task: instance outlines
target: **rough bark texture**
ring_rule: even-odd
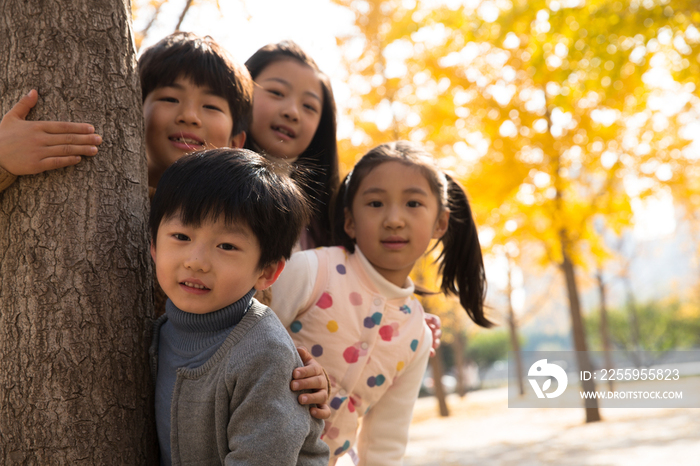
[[[0,196],[0,449],[0,464],[155,464],[156,456],[151,387],[147,356],[152,308],[151,266],[147,246],[147,176],[143,145],[140,89],[136,70],[128,0],[0,0],[0,110],[3,114],[33,87],[39,90],[40,102],[28,119],[81,121],[92,123],[104,141],[97,157],[73,167],[33,176],[22,176]]]

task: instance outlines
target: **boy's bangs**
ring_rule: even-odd
[[[199,226],[205,223],[222,220],[228,225],[239,223],[250,216],[248,210],[250,191],[245,192],[234,182],[223,173],[212,170],[199,177],[198,183],[207,183],[209,189],[197,189],[202,186],[196,182],[192,183],[183,183],[175,189],[169,190],[163,217],[177,216],[183,224],[188,225]]]
[[[216,57],[209,55],[201,55],[195,58],[194,63],[189,64],[180,70],[181,75],[186,78],[191,80],[197,87],[208,88],[216,95],[230,100],[230,96],[234,93],[232,90],[234,86],[230,79],[225,73],[221,72],[222,65],[218,63]]]
[[[227,227],[231,227],[235,225],[247,224],[241,204],[228,205],[222,199],[204,199],[198,206],[192,203],[183,203],[180,208],[170,214],[171,217],[178,217],[181,223],[188,226],[198,227],[208,223],[215,223],[222,220]]]
[[[149,224],[152,240],[156,240],[160,224],[163,219],[177,217],[185,225],[199,226],[205,223],[221,221],[233,229],[246,228],[256,237],[261,249],[260,267],[289,256],[303,226],[307,224],[310,212],[308,201],[293,181],[286,175],[281,167],[253,152],[243,149],[214,149],[189,154],[172,164],[163,174],[153,199]]]
[[[226,65],[221,63],[221,59],[210,54],[197,54],[193,52],[179,56],[165,57],[159,65],[158,70],[145,78],[150,81],[143,89],[147,93],[157,88],[172,86],[179,77],[191,80],[196,86],[209,88],[215,94],[228,99],[232,85],[229,78],[221,71]]]

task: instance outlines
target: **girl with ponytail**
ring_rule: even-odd
[[[343,182],[337,195],[333,215],[333,240],[336,246],[300,252],[293,255],[272,291],[272,307],[285,325],[296,344],[306,346],[329,374],[331,417],[326,421],[323,439],[331,448],[331,465],[348,452],[359,464],[400,465],[406,446],[413,405],[417,397],[432,343],[431,331],[425,323],[423,307],[413,295],[417,292],[409,275],[418,259],[429,249],[433,238],[443,247],[438,260],[442,277],[441,292],[459,295],[461,305],[476,324],[489,328],[492,324],[484,315],[485,273],[475,224],[465,192],[457,183],[437,168],[430,154],[411,142],[400,141],[378,146],[363,156]]]

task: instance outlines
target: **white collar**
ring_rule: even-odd
[[[400,287],[390,282],[380,274],[363,254],[357,245],[355,245],[355,254],[366,273],[377,289],[379,293],[388,299],[406,298],[411,296],[414,292],[415,287],[413,282],[410,277],[407,277],[404,287]]]

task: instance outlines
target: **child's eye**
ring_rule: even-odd
[[[311,111],[315,113],[318,113],[318,109],[314,106],[309,104],[305,104],[304,107]]]
[[[218,112],[223,112],[223,111],[220,107],[213,105],[204,105],[204,108],[211,110],[220,111]]]
[[[370,201],[368,204],[368,206],[377,208],[382,206],[383,205],[381,201]]]
[[[268,89],[268,92],[273,95],[279,97],[283,97],[282,91],[281,93],[280,91],[273,89]]]
[[[189,241],[190,239],[188,236],[181,233],[176,233],[172,235],[172,237],[179,241]]]
[[[159,100],[172,103],[178,103],[178,101],[176,98],[172,97],[167,97],[167,96],[159,99]]]
[[[407,205],[410,207],[418,207],[422,206],[422,203],[418,201],[412,200],[413,201],[408,201]]]
[[[236,250],[237,248],[233,245],[229,243],[223,243],[219,245],[219,248],[229,251]]]

